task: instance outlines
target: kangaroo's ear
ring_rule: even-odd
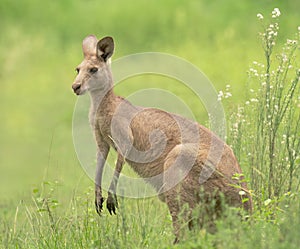
[[[97,40],[96,36],[92,35],[88,35],[83,41],[82,46],[84,57],[87,57],[95,55],[95,52],[97,45],[98,40]]]
[[[109,37],[104,37],[104,38],[98,41],[97,46],[97,56],[99,59],[103,59],[106,62],[112,55],[114,51],[114,43],[113,38],[108,36]]]

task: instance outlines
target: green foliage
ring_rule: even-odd
[[[100,218],[96,213],[94,206],[94,192],[91,188],[82,194],[76,193],[69,204],[62,207],[57,200],[57,191],[61,187],[58,183],[48,183],[43,183],[41,190],[34,188],[32,201],[20,203],[16,211],[13,229],[6,229],[4,238],[1,241],[6,248],[111,248],[144,248],[153,243],[162,243],[167,244],[172,240],[171,221],[167,214],[167,209],[158,209],[152,208],[157,205],[158,200],[127,200],[119,197],[120,205],[117,216],[112,216],[104,212]]]
[[[117,216],[110,216],[105,211],[101,218],[95,213],[93,190],[88,187],[93,185],[80,167],[73,148],[71,131],[72,113],[76,99],[71,93],[71,84],[75,74],[73,70],[81,60],[81,39],[92,32],[98,36],[113,35],[117,44],[115,58],[132,53],[148,51],[161,51],[184,57],[204,71],[218,89],[230,83],[233,104],[250,101],[239,107],[237,115],[232,115],[230,121],[233,125],[228,138],[233,147],[252,190],[255,203],[254,214],[247,220],[241,219],[229,208],[225,216],[217,222],[217,233],[211,235],[204,229],[196,229],[188,233],[185,239],[173,248],[298,248],[300,224],[299,205],[299,125],[299,76],[297,72],[299,57],[294,57],[298,52],[293,40],[299,41],[299,36],[285,44],[283,51],[276,47],[284,42],[285,37],[294,32],[299,24],[300,1],[289,0],[283,1],[264,1],[229,0],[225,1],[196,0],[186,1],[118,1],[78,0],[50,1],[24,0],[18,1],[0,0],[0,73],[1,87],[0,110],[1,115],[0,164],[0,243],[3,248],[171,248],[173,239],[172,223],[166,206],[156,199],[134,200],[119,198],[120,205]],[[143,76],[127,81],[116,88],[120,95],[126,96],[138,89],[150,87],[164,87],[183,99],[191,107],[200,123],[206,123],[207,116],[198,100],[176,82],[161,77]],[[268,13],[274,7],[279,7],[283,14],[278,31],[262,21],[263,53],[253,37],[257,32],[257,23],[253,20],[257,12]],[[253,57],[258,61],[250,67],[248,87],[252,90],[244,94],[245,71]],[[226,108],[233,107],[224,102]]]
[[[3,231],[1,241],[5,248],[159,248],[172,248],[173,237],[171,220],[166,207],[160,207],[160,202],[156,199],[133,200],[120,198],[120,207],[116,216],[111,216],[105,211],[100,218],[96,213],[93,204],[93,189],[88,189],[84,194],[75,193],[69,205],[52,205],[58,197],[56,192],[63,187],[56,183],[43,183],[41,191],[35,189],[31,201],[23,202],[18,205],[14,216],[13,224],[4,219],[0,226]],[[264,211],[254,211],[253,215],[244,221],[237,214],[237,209],[227,208],[221,219],[217,220],[217,233],[209,234],[205,228],[200,229],[196,228],[186,233],[184,238],[175,248],[262,248],[298,248],[300,240],[298,233],[300,227],[299,208],[299,196],[287,196],[291,204],[284,212],[278,207],[272,211],[273,221],[268,218],[270,207],[273,203],[265,203]],[[40,207],[46,207],[50,205],[44,210]]]
[[[263,29],[260,34],[265,60],[264,62],[254,62],[249,71],[249,99],[243,107],[239,107],[238,114],[233,116],[234,123],[231,134],[233,147],[237,149],[240,162],[248,168],[251,186],[254,191],[254,196],[260,208],[268,200],[279,200],[286,192],[298,193],[300,184],[299,178],[300,172],[300,142],[299,138],[300,130],[300,104],[299,100],[300,90],[300,71],[298,62],[299,58],[298,50],[299,46],[300,31],[298,31],[294,40],[288,39],[280,50],[276,46],[276,40],[279,30],[278,18],[280,14],[279,10],[275,9],[272,13],[272,18],[270,24],[265,24],[264,20],[261,14],[258,15]]]

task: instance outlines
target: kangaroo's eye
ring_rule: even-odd
[[[96,73],[98,70],[98,68],[94,67],[89,70],[91,74],[92,73]]]
[[[77,73],[77,75],[80,71],[79,67],[78,69],[77,67],[75,70]]]

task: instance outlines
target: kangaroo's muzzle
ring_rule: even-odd
[[[75,84],[72,84],[72,88],[75,94],[80,95],[80,92],[81,84],[77,83],[73,83]]]

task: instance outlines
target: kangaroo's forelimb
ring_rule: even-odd
[[[116,208],[118,208],[118,203],[117,199],[116,190],[118,182],[119,177],[122,169],[125,162],[124,157],[120,154],[118,154],[118,158],[116,164],[116,166],[112,180],[108,191],[107,206],[107,208],[110,214],[116,214]]]

